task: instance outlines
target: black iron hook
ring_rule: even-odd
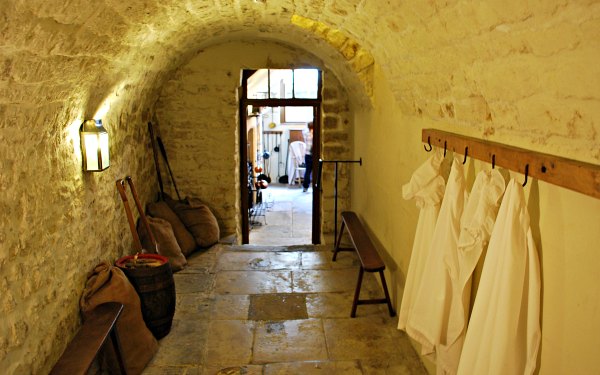
[[[492,169],[496,168],[495,167],[495,154],[493,154],[492,157]]]
[[[432,146],[430,142],[430,136],[428,136],[427,145],[428,143],[429,148],[429,150],[425,144],[424,147],[424,148],[426,152],[428,152],[432,151]]]
[[[464,160],[462,164],[465,164],[467,160],[468,152],[468,147],[465,147],[465,149]]]
[[[443,155],[445,159],[447,148],[447,141],[444,141],[444,151]]]
[[[529,165],[527,164],[525,168],[525,179],[523,184],[522,185],[524,188],[527,183],[528,177],[528,175]]]

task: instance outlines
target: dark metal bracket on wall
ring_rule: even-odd
[[[359,160],[327,160],[319,159],[319,163],[317,183],[318,191],[322,194],[322,169],[324,163],[334,163],[334,241],[337,237],[337,221],[338,211],[337,207],[338,195],[337,193],[338,189],[338,164],[351,164],[356,163],[362,166],[362,158],[359,158]]]

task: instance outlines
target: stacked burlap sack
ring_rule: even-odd
[[[116,325],[121,346],[121,350],[127,373],[131,375],[141,374],[148,362],[152,359],[158,348],[158,343],[143,321],[139,296],[123,272],[118,268],[104,261],[96,266],[88,277],[80,302],[80,306],[84,321],[96,306],[108,302],[117,302],[122,303],[124,307]],[[99,356],[100,366],[111,374],[120,374],[111,340],[107,340]]]
[[[150,228],[158,244],[158,254],[168,257],[174,273],[185,267],[187,263],[186,258],[200,248],[207,248],[218,242],[220,237],[220,232],[217,220],[209,207],[198,199],[192,198],[187,198],[181,201],[165,196],[166,199],[147,205],[147,216]],[[150,239],[143,226],[138,223],[138,229],[143,248],[152,253],[154,248]]]

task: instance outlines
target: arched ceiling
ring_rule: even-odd
[[[581,138],[582,146],[588,149],[589,141],[569,132],[569,124],[581,117],[585,134],[595,134],[594,115],[596,81],[589,77],[597,77],[598,26],[599,4],[564,0],[533,2],[511,0],[494,2],[461,0],[419,1],[373,0],[100,0],[0,0],[0,103],[31,103],[31,99],[46,103],[69,101],[70,108],[83,108],[83,113],[66,114],[70,118],[90,116],[110,95],[136,101],[136,108],[151,106],[167,77],[204,47],[233,39],[253,38],[268,39],[301,47],[323,61],[340,79],[357,102],[370,96],[373,67],[382,73],[399,109],[404,113],[468,126],[483,136],[498,134],[497,129],[530,137],[530,143],[556,143],[553,129],[560,128],[560,137]]]
[[[3,21],[0,31],[7,43],[0,48],[6,57],[4,64],[11,80],[25,85],[44,82],[50,85],[47,99],[66,94],[67,87],[78,87],[69,94],[88,100],[90,109],[109,94],[117,95],[122,88],[134,87],[154,97],[163,81],[171,72],[189,59],[201,48],[227,40],[250,38],[269,39],[303,48],[319,58],[348,85],[350,92],[370,93],[370,69],[374,59],[364,45],[372,45],[362,34],[371,27],[372,16],[364,13],[376,10],[367,6],[367,1],[255,0],[201,0],[197,1],[163,0],[107,0],[90,3],[85,0],[45,0],[41,1],[12,1],[1,8]],[[31,97],[31,90],[22,87],[22,96],[12,93],[12,99],[18,101]],[[344,29],[351,21],[356,25],[350,29]]]

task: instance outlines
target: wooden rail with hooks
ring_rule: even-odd
[[[426,151],[433,146],[447,149],[460,154],[465,154],[476,159],[491,163],[495,159],[495,165],[525,174],[526,167],[528,171],[528,176],[600,199],[600,165],[597,165],[537,152],[489,141],[434,129],[422,129],[422,140],[426,145]]]

